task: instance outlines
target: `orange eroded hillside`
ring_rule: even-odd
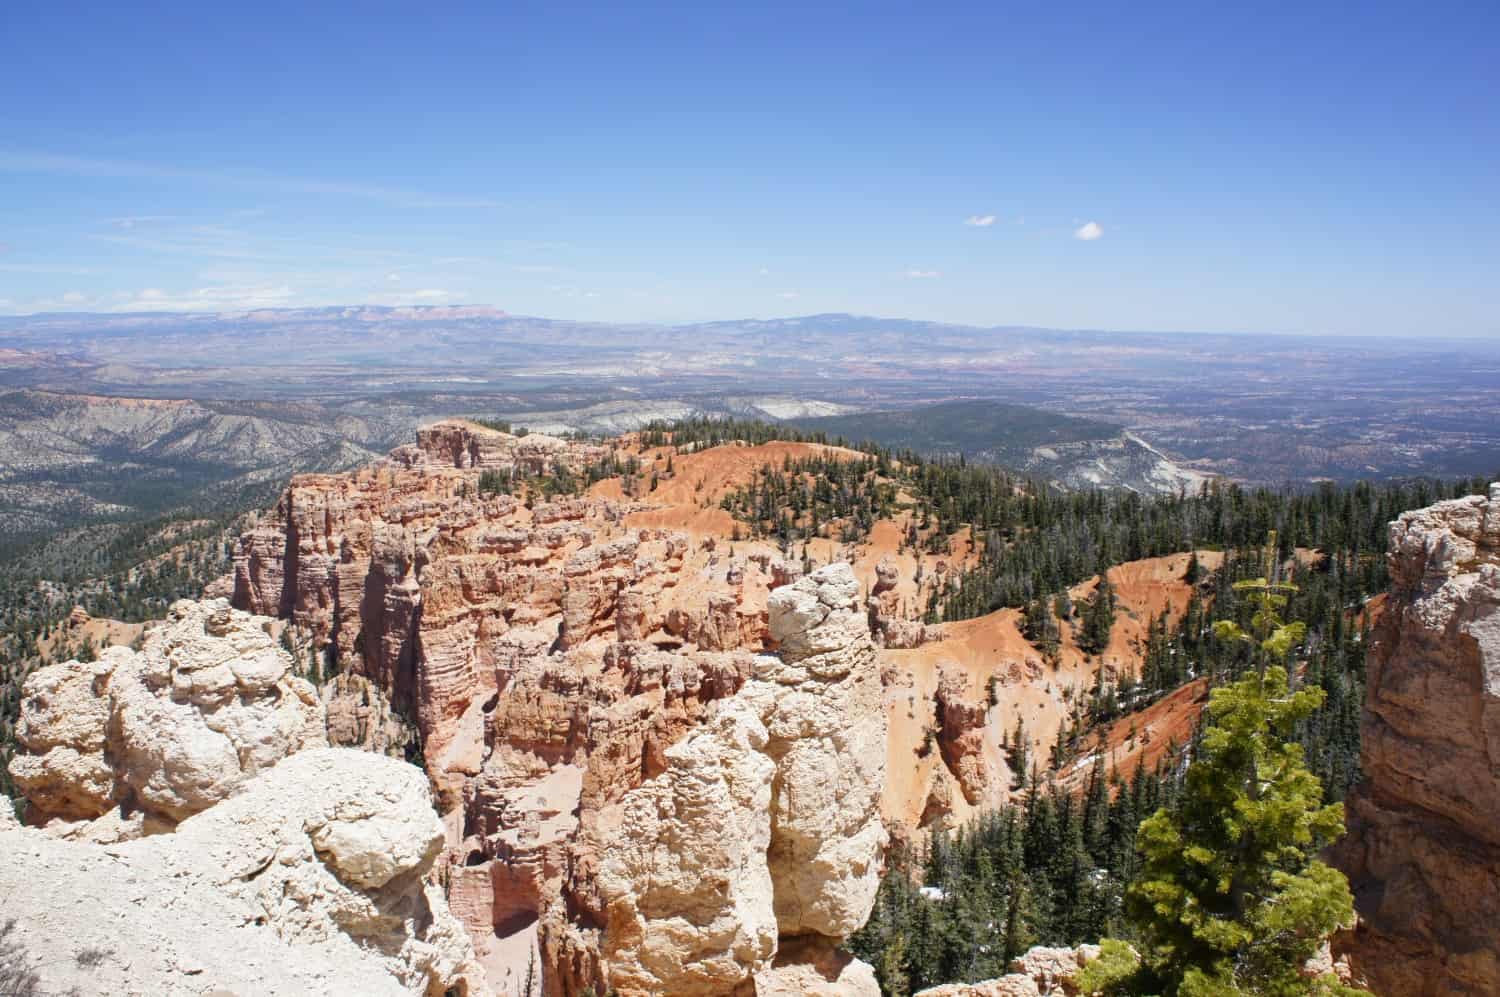
[[[670,446],[638,450],[643,481],[656,477],[656,488],[634,497],[641,506],[625,519],[629,527],[681,530],[699,539],[715,538],[741,557],[759,553],[778,557],[782,555],[774,541],[748,539],[748,529],[718,505],[724,495],[753,483],[763,468],[781,469],[786,462],[820,457],[853,460],[868,459],[868,455],[852,449],[822,444],[776,441],[753,446],[733,443],[689,453],[675,453]],[[975,565],[979,557],[968,528],[951,536],[947,553],[939,554],[903,547],[913,517],[905,511],[893,518],[875,522],[868,537],[852,545],[831,537],[818,537],[796,544],[793,553],[800,557],[804,552],[816,564],[848,559],[866,594],[877,588],[879,567],[884,561],[887,577],[894,577],[893,598],[903,618],[917,619],[923,614],[930,591],[944,579]],[[628,499],[621,478],[608,478],[589,488],[590,497],[615,500]],[[672,473],[665,471],[670,457]]]
[[[1101,665],[1117,676],[1139,670],[1149,622],[1165,609],[1174,624],[1185,612],[1192,590],[1184,580],[1190,554],[1179,554],[1121,564],[1108,572],[1117,600],[1116,619],[1107,650],[1096,658],[1083,654],[1066,625],[1055,666],[1021,634],[1021,612],[1012,608],[937,628],[940,638],[915,649],[883,651],[889,735],[884,813],[893,827],[911,829],[937,820],[938,826],[960,823],[978,810],[997,806],[1009,798],[1011,778],[1001,743],[1023,723],[1032,758],[1044,768],[1059,727],[1067,722],[1076,696],[1087,694]],[[1134,766],[1136,753],[1146,751],[1148,765],[1154,764],[1174,736],[1180,744],[1198,715],[1203,691],[1189,685],[1134,716],[1139,737],[1126,747],[1132,717],[1120,721],[1104,735],[1122,765]],[[1091,597],[1098,579],[1092,579],[1070,590],[1076,604]],[[1199,551],[1199,564],[1210,571],[1222,562],[1222,553]]]

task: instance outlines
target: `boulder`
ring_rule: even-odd
[[[394,760],[353,750],[324,748],[299,753],[238,786],[234,795],[182,821],[173,832],[107,846],[56,840],[36,830],[0,827],[0,890],[18,927],[16,942],[34,961],[43,991],[180,995],[212,993],[350,993],[410,995],[483,993],[483,978],[465,934],[447,909],[441,889],[427,881],[444,840],[421,771]]]
[[[972,983],[944,984],[919,991],[914,997],[1077,997],[1080,993],[1077,983],[1078,972],[1086,965],[1099,957],[1099,945],[1084,944],[1076,948],[1034,947],[1011,961],[1006,975],[994,979]]]
[[[326,744],[323,709],[311,684],[293,675],[291,658],[270,635],[269,621],[231,610],[226,600],[173,604],[166,620],[147,629],[141,651],[111,646],[94,662],[71,661],[48,666],[30,675],[24,685],[16,740],[21,750],[11,762],[10,772],[32,807],[30,822],[94,820],[117,808],[171,824],[227,798],[238,784],[297,751]]]

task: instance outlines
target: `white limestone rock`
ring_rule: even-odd
[[[692,997],[729,993],[775,954],[777,935],[770,873],[764,859],[771,837],[770,810],[774,763],[762,753],[767,735],[758,717],[742,702],[730,701],[704,729],[666,750],[667,771],[626,796],[617,845],[605,856],[598,881],[608,914],[604,956],[610,967],[610,985],[623,993],[669,993]]]
[[[312,686],[292,673],[292,660],[270,635],[266,620],[230,609],[226,600],[174,603],[166,620],[147,630],[141,651],[110,647],[94,662],[68,661],[38,670],[24,684],[17,738],[21,749],[9,769],[40,820],[93,820],[122,809],[110,822],[123,832],[142,823],[128,815],[141,813],[169,826],[226,798],[242,782],[297,751],[326,744],[323,709]]]
[[[880,797],[885,777],[886,725],[876,653],[864,614],[857,610],[858,584],[848,564],[835,562],[771,594],[770,627],[781,636],[781,655],[757,659],[757,676],[741,694],[762,705],[761,715],[769,736],[766,751],[777,763],[772,805],[772,842],[768,859],[774,883],[777,918],[782,936],[813,934],[842,940],[863,925],[874,904],[886,834],[880,813]],[[807,611],[810,600],[827,611]]]
[[[39,971],[43,991],[165,995],[346,993],[407,995],[483,993],[483,979],[467,937],[445,906],[441,890],[427,882],[444,837],[421,771],[394,760],[343,748],[300,752],[240,786],[236,794],[179,824],[175,832],[106,846],[57,840],[36,830],[0,827],[0,890],[19,928],[17,940]]]
[[[858,995],[878,993],[868,966],[835,955],[835,945],[863,925],[874,903],[886,835],[878,809],[884,774],[886,728],[875,652],[864,616],[855,609],[858,586],[848,565],[835,563],[772,593],[769,622],[781,654],[756,658],[756,676],[733,697],[719,702],[702,729],[666,751],[667,771],[625,795],[598,881],[608,914],[601,951],[608,984],[625,997],[648,994],[813,993]],[[779,940],[794,938],[799,949],[819,953],[817,960],[778,957]]]

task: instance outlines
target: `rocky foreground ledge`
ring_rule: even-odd
[[[408,995],[487,992],[472,946],[436,882],[435,867],[446,837],[421,770],[381,755],[327,746],[323,708],[310,684],[291,673],[291,658],[270,635],[272,621],[232,610],[224,600],[178,603],[147,631],[141,649],[110,648],[96,661],[55,663],[27,677],[12,775],[28,797],[30,828],[17,823],[7,800],[0,809],[0,916],[15,920],[7,966],[35,974],[39,992],[161,995],[346,993]]]
[[[429,875],[443,844],[443,827],[432,810],[425,778],[418,770],[391,759],[345,748],[301,751],[243,785],[235,795],[184,821],[171,832],[108,845],[62,840],[15,823],[0,827],[0,894],[17,930],[11,938],[39,978],[40,992],[163,995],[215,993],[416,995],[485,992],[468,939]]]

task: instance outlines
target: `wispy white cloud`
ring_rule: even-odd
[[[964,224],[968,226],[977,227],[991,227],[997,220],[995,214],[971,215],[965,220]]]
[[[439,267],[457,265],[494,265],[494,261],[482,257],[462,256],[445,256],[432,259],[431,265]]]
[[[133,227],[113,232],[90,233],[85,237],[92,242],[162,255],[261,263],[292,271],[306,270],[312,264],[351,267],[380,267],[391,273],[412,267],[398,265],[402,260],[414,258],[412,253],[369,246],[359,247],[324,245],[284,237],[265,238],[243,229],[217,224],[177,224],[163,223],[144,228]]]
[[[556,284],[548,287],[549,293],[572,299],[585,298],[598,298],[598,292],[576,286]]]
[[[1090,221],[1083,224],[1076,229],[1073,234],[1075,239],[1083,241],[1094,241],[1100,239],[1103,235],[1103,228],[1096,221]]]
[[[70,176],[183,181],[228,188],[298,194],[341,196],[369,200],[411,209],[490,209],[502,207],[502,203],[490,198],[432,193],[359,183],[292,176],[252,167],[230,166],[213,169],[131,161],[102,159],[41,152],[0,151],[0,172]]]
[[[939,270],[909,269],[903,275],[908,279],[930,279],[942,276]]]
[[[420,300],[439,300],[448,298],[450,294],[446,289],[420,289],[410,293],[410,297]]]
[[[791,300],[801,297],[799,293],[795,291],[784,291],[777,294],[780,299]]]
[[[143,226],[164,222],[178,220],[178,216],[162,215],[140,215],[136,216],[125,216],[111,218],[107,220],[110,225],[116,228],[128,230]]]
[[[80,276],[92,273],[90,269],[81,267],[38,264],[10,263],[0,263],[0,272],[16,273],[38,275],[69,275]]]
[[[295,304],[296,292],[288,284],[274,285],[214,285],[186,292],[173,293],[157,288],[145,288],[133,293],[127,293],[110,310],[126,312],[151,311],[238,311],[262,308],[285,307]]]

